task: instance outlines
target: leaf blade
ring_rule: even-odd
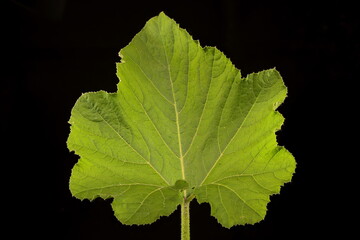
[[[195,196],[199,202],[207,202],[211,204],[212,213],[223,226],[228,227],[239,224],[254,223],[264,218],[270,195],[279,192],[282,185],[290,181],[296,166],[293,156],[284,148],[277,145],[275,132],[280,129],[284,119],[275,109],[285,100],[287,90],[279,73],[274,69],[267,70],[252,74],[242,79],[241,73],[222,52],[212,47],[203,47],[173,20],[162,14],[149,20],[145,26],[120,53],[122,60],[117,66],[117,75],[120,80],[117,93],[107,93],[103,91],[85,94],[75,103],[70,121],[71,131],[68,141],[68,148],[81,157],[78,163],[74,166],[70,182],[70,188],[74,196],[81,199],[108,198],[114,198],[112,206],[118,219],[125,224],[145,224],[153,222],[161,216],[169,215],[187,195]]]

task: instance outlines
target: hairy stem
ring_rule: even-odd
[[[190,240],[190,203],[194,196],[190,196],[188,197],[184,197],[183,203],[181,205],[181,240]]]

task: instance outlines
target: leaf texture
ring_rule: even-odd
[[[69,149],[81,157],[73,169],[70,181],[70,189],[73,195],[80,199],[113,198],[112,207],[117,218],[124,224],[143,224],[152,223],[161,216],[166,216],[172,213],[186,196],[194,195],[199,202],[208,202],[211,206],[211,213],[225,228],[240,224],[255,223],[264,218],[270,195],[280,192],[280,187],[291,180],[296,164],[294,158],[284,147],[278,146],[275,133],[282,126],[284,119],[276,109],[285,99],[287,90],[278,71],[273,69],[251,74],[243,78],[240,72],[223,53],[213,47],[201,47],[198,41],[194,41],[189,34],[163,13],[149,20],[145,26],[120,53],[122,60],[117,66],[117,75],[120,79],[117,93],[108,93],[104,91],[86,93],[79,98],[72,111],[70,120],[71,130],[67,143]]]

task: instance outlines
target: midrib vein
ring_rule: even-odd
[[[177,134],[179,146],[179,157],[181,166],[182,178],[185,179],[184,163],[183,159],[183,155],[181,138],[179,120],[179,113],[178,111],[176,99],[173,85],[171,73],[171,69],[169,64],[166,52],[166,49],[165,51],[165,55],[168,67],[169,77],[173,97],[174,105],[175,117],[177,130]]]
[[[180,161],[182,178],[185,180],[184,161],[183,157],[182,144],[180,131],[179,118],[179,114],[177,106],[177,103],[174,90],[170,65],[167,53],[163,39],[163,36],[161,35],[161,31],[159,31],[160,38],[164,47],[164,51],[166,63],[168,71],[169,77],[173,99],[174,104],[175,118],[177,130],[178,143],[179,147],[179,159]],[[186,194],[186,189],[184,192],[184,197]],[[158,25],[159,30],[160,30],[160,26]]]
[[[185,179],[184,163],[183,158],[182,147],[181,138],[179,122],[179,115],[177,109],[177,105],[174,96],[174,100],[175,104],[174,106],[176,119],[177,131],[179,146],[180,161],[182,174],[182,178]]]

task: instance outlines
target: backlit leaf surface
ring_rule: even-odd
[[[104,91],[85,93],[77,101],[71,113],[71,132],[68,139],[68,148],[81,157],[73,169],[70,181],[70,189],[73,195],[80,199],[113,198],[112,207],[117,218],[124,224],[147,224],[172,213],[182,201],[184,195],[194,195],[198,202],[208,202],[211,206],[211,213],[226,228],[234,225],[258,222],[264,218],[269,196],[279,192],[282,185],[290,181],[295,169],[295,159],[284,147],[278,146],[275,133],[282,126],[284,119],[276,109],[286,96],[287,90],[278,71],[274,69],[266,70],[243,77],[226,56],[214,47],[201,47],[198,41],[194,41],[191,36],[163,13],[159,15],[149,20],[144,27],[120,53],[122,60],[117,66],[117,75],[120,79],[117,93],[108,93]]]

